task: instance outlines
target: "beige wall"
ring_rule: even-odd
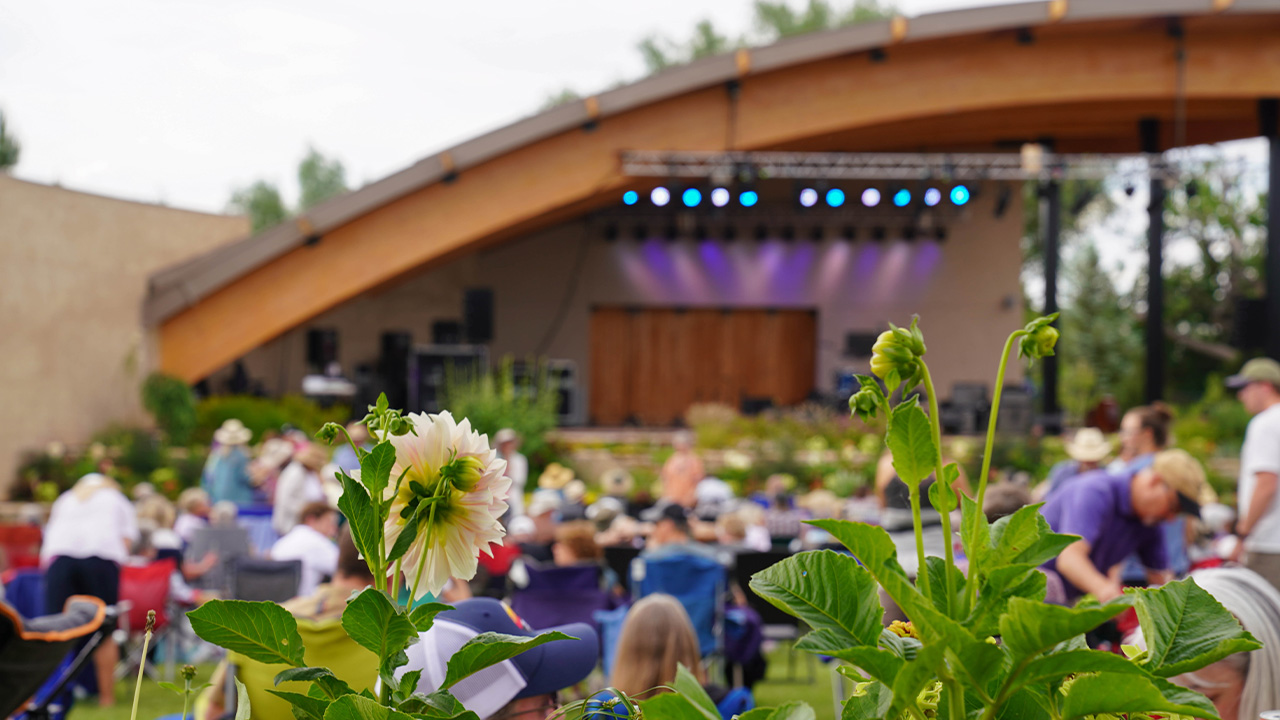
[[[627,224],[617,242],[604,242],[600,221],[580,220],[486,250],[361,297],[315,319],[306,326],[339,330],[339,360],[345,370],[377,360],[381,332],[406,329],[418,343],[428,342],[433,320],[461,318],[464,287],[492,287],[495,292],[495,333],[491,356],[532,354],[545,346],[544,357],[574,359],[582,372],[580,387],[587,388],[590,308],[594,305],[793,307],[818,309],[819,327],[816,380],[823,389],[832,387],[836,370],[868,371],[842,355],[846,332],[879,330],[887,320],[906,325],[912,313],[920,313],[936,383],[945,397],[955,381],[993,382],[999,352],[1008,333],[1022,324],[1020,283],[1022,218],[1015,202],[1000,220],[993,217],[994,192],[981,193],[959,217],[950,221],[947,242],[866,241],[866,226],[856,243],[833,240],[758,243],[741,237],[735,244],[631,240]],[[298,392],[305,370],[305,328],[297,328],[245,357],[246,369],[271,393]],[[557,313],[571,291],[567,312],[553,335]],[[1010,382],[1021,378],[1021,368],[1011,369]],[[215,379],[215,389],[226,377],[225,369]],[[581,252],[582,270],[574,276]]]
[[[0,422],[0,497],[4,496],[23,451],[42,448],[49,442],[80,443],[111,422],[146,422],[138,391],[150,365],[139,313],[149,273],[248,233],[246,218],[205,214],[115,199],[21,181],[0,172],[0,339],[0,385],[5,407]]]

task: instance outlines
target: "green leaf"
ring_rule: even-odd
[[[376,401],[375,408],[376,413],[381,414],[386,412],[389,408],[389,403],[385,393],[380,393]]]
[[[720,715],[714,703],[698,681],[683,664],[678,664],[677,673],[673,686],[676,692],[690,701],[707,720],[720,720]]]
[[[917,486],[933,472],[938,458],[938,451],[933,442],[931,426],[925,413],[914,398],[910,401],[899,404],[892,412],[886,442],[892,454],[892,464],[900,479],[910,487]]]
[[[325,713],[324,720],[413,720],[412,716],[393,710],[380,704],[376,701],[357,695],[352,694],[344,696],[330,704]]]
[[[160,688],[168,690],[182,696],[187,692],[185,688],[169,682],[158,682],[157,684]]]
[[[851,557],[829,550],[799,553],[787,558],[756,574],[750,580],[750,589],[777,607],[803,620],[812,628],[836,633],[845,645],[875,645],[882,629],[883,612],[875,579]]]
[[[441,612],[453,609],[453,606],[440,603],[423,603],[414,607],[409,615],[409,619],[419,633],[425,633],[432,627],[435,617]]]
[[[990,692],[998,688],[1007,676],[1010,666],[1008,653],[1000,646],[983,641],[965,642],[953,647],[959,662],[956,669],[965,676],[975,685],[983,687]]]
[[[1169,677],[1199,669],[1238,652],[1256,649],[1261,646],[1215,598],[1196,584],[1193,579],[1187,578],[1155,589],[1139,589],[1131,591],[1137,599],[1137,613],[1147,645],[1148,657],[1145,667],[1155,676]]]
[[[963,595],[966,577],[957,567],[948,564],[944,558],[930,556],[926,558],[926,565],[929,576],[929,584],[935,607],[943,613],[950,614],[951,608],[959,608],[963,601]],[[946,580],[945,575],[949,572],[952,578],[952,587],[955,593],[948,604],[946,596]]]
[[[246,686],[237,678],[233,678],[237,692],[237,697],[236,710],[234,716],[234,720],[250,720],[251,716],[251,710],[250,701]]]
[[[935,482],[929,488],[928,494],[931,506],[939,512],[948,513],[954,510],[957,506],[957,495],[951,487],[941,482]]]
[[[274,683],[277,686],[284,682],[294,681],[307,682],[316,681],[322,678],[334,677],[333,673],[328,668],[316,667],[302,667],[300,668],[292,668],[282,671],[275,676]]]
[[[294,716],[300,720],[323,720],[329,702],[298,693],[268,689],[267,692],[276,696],[290,703]]]
[[[962,515],[961,528],[961,541],[966,555],[969,560],[970,576],[976,580],[978,569],[984,570],[991,543],[990,528],[986,515],[976,501],[966,495],[961,495],[960,499]]]
[[[445,720],[479,720],[476,714],[468,710],[454,697],[446,691],[441,690],[425,695],[414,695],[408,698],[398,709],[402,712],[407,712],[416,717]]]
[[[560,632],[542,633],[532,638],[487,632],[474,637],[459,649],[448,662],[446,676],[441,689],[448,689],[461,680],[483,669],[513,657],[525,651],[552,641],[577,639]]]
[[[271,602],[253,602],[234,600],[213,600],[187,613],[194,631],[203,640],[266,664],[285,664],[304,667],[304,647],[297,629],[297,623],[292,614],[279,605]]]
[[[801,701],[788,701],[774,708],[764,708],[765,714],[757,716],[763,720],[816,720],[815,710],[808,703]],[[746,720],[749,713],[739,716],[739,720]],[[721,717],[717,714],[717,718]]]
[[[1048,720],[1055,715],[1049,709],[1049,689],[1042,687],[1033,688],[1025,687],[1013,693],[1003,705],[997,709],[997,720]]]
[[[858,690],[846,700],[841,715],[841,720],[882,720],[889,717],[888,712],[893,697],[892,692],[887,686],[878,682],[873,682],[860,687],[861,694],[857,694]]]
[[[1172,713],[1214,720],[1218,720],[1215,708],[1203,695],[1174,685],[1162,679],[1138,675],[1105,672],[1098,674],[1078,677],[1071,685],[1063,706],[1062,716],[1064,720],[1091,715],[1129,713]]]
[[[383,536],[383,528],[378,518],[378,514],[364,486],[344,473],[338,473],[344,491],[338,501],[338,507],[348,522],[353,542],[361,555],[371,564],[379,555],[379,543]]]
[[[1006,612],[1009,600],[1016,597],[1042,602],[1045,597],[1047,578],[1033,565],[1018,564],[1005,566],[995,570],[986,578],[981,581],[977,601],[965,624],[977,638],[999,634],[999,619]]]
[[[811,633],[796,644],[797,649],[828,655],[851,663],[860,669],[868,676],[888,685],[893,683],[904,665],[904,660],[887,649],[868,647],[845,647],[820,645],[821,639],[813,639],[820,633]]]
[[[1100,607],[1083,609],[1067,608],[1021,598],[1012,598],[1009,602],[1007,612],[999,621],[1002,640],[1016,658],[1033,656],[1073,637],[1092,630],[1123,611],[1133,603],[1130,597],[1122,596]]]
[[[916,660],[906,663],[898,674],[892,687],[893,698],[886,718],[897,718],[906,712],[907,708],[914,705],[918,696],[923,689],[937,679],[938,671],[943,664],[945,646],[938,644],[930,644],[922,647]]]
[[[1023,684],[1060,681],[1067,676],[1075,673],[1108,672],[1123,674],[1147,675],[1146,671],[1138,665],[1123,657],[1112,653],[1093,650],[1073,650],[1065,652],[1045,655],[1030,662],[1019,676],[1019,682]]]
[[[993,548],[989,556],[988,572],[1011,563],[1038,565],[1058,555],[1063,549],[1080,538],[1076,536],[1054,534],[1039,510],[1042,503],[1023,507],[1011,515],[1001,519],[991,526],[990,531]]]
[[[706,715],[689,699],[679,694],[671,693],[663,693],[646,700],[639,702],[641,713],[644,718],[659,718],[663,720],[708,720]]]
[[[342,616],[342,626],[356,643],[375,654],[384,668],[393,670],[398,665],[394,663],[407,647],[418,640],[418,632],[414,625],[400,608],[392,604],[383,592],[373,588],[366,588],[346,606]]]
[[[413,514],[402,530],[392,547],[388,552],[387,562],[390,564],[401,558],[417,538],[420,521],[419,516]]]
[[[361,475],[360,480],[368,489],[370,496],[380,502],[389,483],[390,475],[396,459],[394,446],[388,441],[382,441],[360,460]]]

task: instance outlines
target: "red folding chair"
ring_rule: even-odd
[[[0,525],[0,570],[9,569],[34,568],[39,566],[39,555],[42,539],[42,532],[40,527],[32,525]]]
[[[118,679],[130,675],[135,665],[154,679],[160,678],[154,667],[147,658],[142,656],[142,643],[149,611],[154,610],[156,617],[150,648],[158,647],[161,640],[170,637],[170,589],[171,575],[176,569],[176,561],[172,559],[163,559],[141,566],[124,565],[120,570],[119,603],[120,620],[118,632],[121,648],[129,648],[115,670]],[[165,655],[167,664],[173,664],[173,647],[168,647]]]

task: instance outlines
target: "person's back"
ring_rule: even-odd
[[[302,562],[302,575],[299,588],[299,595],[306,595],[315,590],[325,576],[332,575],[336,570],[339,560],[339,550],[332,541],[337,532],[337,512],[324,502],[312,502],[303,508],[299,524],[278,540],[271,548],[270,559],[279,561],[298,560]]]

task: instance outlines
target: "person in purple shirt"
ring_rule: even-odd
[[[1135,551],[1146,568],[1150,584],[1161,584],[1171,579],[1163,536],[1159,524],[1183,513],[1198,516],[1201,503],[1213,501],[1213,492],[1207,485],[1203,467],[1185,451],[1174,449],[1158,452],[1149,466],[1119,474],[1098,470],[1078,477],[1053,496],[1041,511],[1054,532],[1081,536],[1080,540],[1067,547],[1059,556],[1045,563],[1043,569],[1061,576],[1069,602],[1089,592],[1103,603],[1122,594],[1122,585],[1118,574],[1111,571]]]

